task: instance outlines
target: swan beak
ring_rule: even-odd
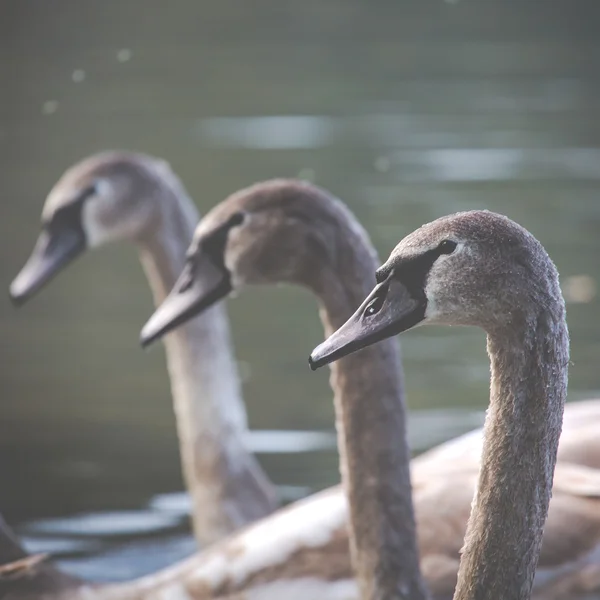
[[[141,347],[146,347],[172,330],[208,308],[228,295],[232,289],[229,272],[220,268],[212,263],[208,258],[204,257],[199,264],[192,260],[188,262],[173,289],[143,327],[140,336]]]
[[[411,328],[425,319],[426,300],[423,294],[421,298],[414,298],[407,288],[398,280],[391,278],[377,285],[353,315],[334,333],[326,340],[314,349],[309,358],[310,369],[315,370],[359,350]]]
[[[30,257],[10,286],[9,293],[12,302],[18,306],[23,304],[45,285],[58,273],[73,260],[82,253],[86,246],[85,236],[82,232],[71,229],[64,229],[59,232],[51,233],[45,230],[40,234]]]

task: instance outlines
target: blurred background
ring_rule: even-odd
[[[0,281],[5,290],[28,256],[39,230],[39,216],[46,193],[69,165],[94,152],[121,147],[167,158],[203,213],[240,187],[274,176],[296,176],[316,182],[345,201],[365,226],[383,259],[403,236],[426,221],[461,209],[485,208],[504,213],[527,227],[541,240],[560,269],[573,345],[569,401],[598,396],[600,340],[597,291],[600,254],[600,64],[599,11],[594,2],[519,0],[333,0],[275,1],[119,0],[3,0],[0,5]],[[153,310],[150,293],[133,247],[118,246],[86,254],[22,309],[13,309],[5,292],[0,301],[0,510],[18,530],[29,550],[56,552],[69,571],[92,578],[125,578],[152,570],[192,552],[170,392],[161,345],[143,353],[138,344],[139,330]],[[327,370],[310,374],[305,358],[323,336],[313,297],[299,288],[251,288],[228,305],[253,437],[261,462],[289,500],[339,482]],[[412,447],[415,453],[480,425],[488,399],[489,371],[483,333],[467,329],[421,328],[402,337]]]

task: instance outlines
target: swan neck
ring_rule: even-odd
[[[164,340],[179,439],[184,478],[193,502],[193,523],[196,536],[202,544],[213,542],[243,525],[270,513],[276,506],[274,490],[255,458],[246,448],[247,419],[233,351],[225,306],[217,305],[166,336]],[[157,306],[162,302],[173,286],[184,265],[186,251],[191,241],[199,213],[180,185],[175,182],[164,190],[157,224],[140,242],[140,257]]]
[[[468,525],[455,595],[456,600],[479,600],[503,597],[518,600],[524,600],[530,597],[549,505],[566,393],[569,345],[562,298],[553,308],[523,319],[521,326],[510,332],[488,332],[487,347],[491,363],[491,398],[484,430],[484,443],[478,487]]]
[[[361,593],[361,598],[371,600],[426,599],[425,587],[420,575],[409,467],[410,455],[406,434],[406,409],[403,392],[403,377],[398,345],[395,340],[388,340],[346,357],[332,365],[330,382],[333,389],[342,483],[349,500],[351,553]],[[321,317],[327,337],[349,318],[375,284],[374,275],[378,261],[365,233],[357,236],[357,228],[353,227],[339,236],[338,243],[346,244],[338,250],[339,263],[322,278],[316,290],[321,302]]]

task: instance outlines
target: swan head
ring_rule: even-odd
[[[248,284],[291,283],[313,288],[320,286],[319,279],[340,262],[338,239],[344,229],[344,235],[360,236],[362,244],[368,243],[366,233],[356,223],[345,206],[322,189],[310,184],[295,180],[278,179],[260,183],[235,193],[213,208],[199,223],[188,251],[186,266],[170,294],[145,325],[141,333],[141,344],[147,345],[228,295]]]
[[[97,247],[113,241],[138,239],[144,234],[155,216],[157,192],[159,177],[167,172],[171,173],[169,166],[162,161],[145,155],[123,152],[108,152],[89,157],[68,169],[49,192],[43,208],[41,231],[30,257],[10,286],[9,293],[14,303],[20,305],[30,298],[66,266],[87,249]]]
[[[310,367],[315,369],[372,344],[422,324],[464,325],[481,327],[488,332],[500,329],[520,328],[531,315],[555,301],[564,306],[560,292],[556,269],[540,243],[526,230],[506,217],[487,211],[469,211],[448,216],[426,224],[402,240],[395,248],[386,262],[376,272],[377,285],[347,322],[313,351],[309,359]]]

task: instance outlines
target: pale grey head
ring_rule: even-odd
[[[549,305],[564,306],[559,288],[557,271],[541,244],[524,228],[504,216],[487,211],[469,211],[448,216],[424,225],[401,241],[386,262],[376,273],[377,285],[351,318],[333,335],[313,351],[310,358],[311,368],[317,368],[368,345],[424,323],[479,326],[488,332],[518,330],[531,318]]]
[[[122,151],[101,153],[87,158],[68,169],[54,186],[48,195],[42,211],[42,230],[30,258],[10,286],[10,298],[17,304],[23,304],[66,266],[86,249],[96,247],[112,241],[126,240],[139,241],[153,225],[161,209],[159,200],[165,183],[180,184],[165,161],[146,155]]]
[[[341,235],[357,240],[356,246],[370,245],[366,234],[342,203],[320,188],[297,180],[277,179],[256,184],[233,194],[206,214],[196,229],[183,272],[168,297],[146,324],[141,333],[141,343],[147,345],[246,284],[262,284],[288,282],[310,287],[318,294],[328,273],[341,269],[347,257],[339,253]]]

